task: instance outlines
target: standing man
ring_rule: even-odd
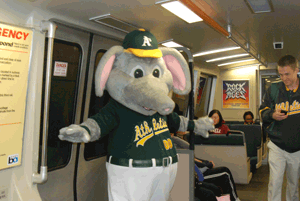
[[[287,182],[286,199],[288,201],[299,201],[298,190],[298,181],[300,173],[300,122],[299,124],[300,116],[300,100],[299,77],[297,76],[299,64],[297,59],[289,54],[281,58],[278,62],[278,72],[282,81],[278,83],[273,83],[268,90],[264,97],[263,102],[259,110],[262,119],[264,123],[270,123],[267,130],[270,140],[268,144],[269,152],[269,160],[270,174],[268,190],[268,201],[281,201],[281,192],[284,174],[286,169]]]

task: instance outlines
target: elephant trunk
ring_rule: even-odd
[[[134,82],[126,87],[125,87],[124,91],[125,95],[127,98],[127,102],[134,102],[134,104],[138,105],[146,110],[151,111],[156,111],[162,115],[166,115],[171,113],[174,109],[175,105],[174,101],[168,96],[169,92],[169,89],[166,83],[162,83],[159,79],[153,78],[141,80],[142,78],[138,80],[137,78],[138,82]]]

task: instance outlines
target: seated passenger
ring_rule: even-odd
[[[229,127],[223,123],[225,123],[225,120],[224,122],[223,118],[219,110],[214,109],[214,110],[211,111],[208,116],[212,118],[214,122],[215,129],[208,132],[211,134],[227,134],[229,130]]]
[[[222,194],[221,189],[216,186],[216,185],[209,183],[204,182],[200,180],[199,179],[197,172],[195,171],[195,187],[194,196],[202,201],[217,201],[217,197],[221,196]],[[195,167],[195,170],[196,170],[197,167]]]
[[[249,125],[253,125],[254,121],[253,122],[254,117],[253,113],[250,111],[246,111],[248,112],[245,112],[243,116],[244,120],[244,124]]]
[[[215,167],[215,165],[213,161],[209,161],[201,159],[194,157],[194,161],[199,170],[203,175],[204,180],[199,182],[211,183],[221,188],[223,194],[229,194],[230,196],[230,200],[233,201],[241,201],[238,197],[236,189],[234,180],[230,170],[226,167]],[[186,141],[176,136],[172,135],[171,134],[173,143],[176,149],[189,149],[189,143]],[[215,190],[214,193],[218,196],[219,196]],[[200,192],[198,192],[194,194],[196,195]],[[211,190],[213,189],[208,189]]]

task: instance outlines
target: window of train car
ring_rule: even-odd
[[[208,115],[208,113],[212,89],[213,77],[215,77],[210,75],[204,74],[203,73],[200,75],[200,79],[201,83],[200,81],[197,87],[196,85],[196,93],[197,99],[196,97],[195,112],[195,117],[200,117]]]
[[[198,86],[196,86],[195,93],[195,107],[194,109],[195,113],[195,117],[201,117],[207,115],[208,115],[211,96],[212,90],[212,86],[214,76],[209,75],[205,74],[202,73],[198,79],[197,84],[198,82]],[[187,112],[188,103],[189,95],[184,96],[173,93],[172,98],[174,102],[178,105],[179,109],[179,114],[185,116]]]
[[[53,53],[53,66],[51,83],[50,102],[49,117],[48,140],[48,148],[47,157],[48,171],[52,171],[63,167],[67,165],[71,156],[72,143],[59,140],[58,135],[60,129],[74,123],[76,110],[75,112],[76,99],[78,88],[78,80],[80,69],[80,64],[82,53],[81,47],[77,44],[55,39]],[[54,73],[55,69],[57,71],[63,66],[67,66],[67,72],[60,74]],[[44,69],[46,68],[47,40],[46,40]],[[42,143],[42,130],[43,114],[41,116],[41,135],[40,148]],[[42,113],[43,113],[44,97],[43,93],[42,108]],[[45,83],[45,69],[44,71],[43,83]]]
[[[85,144],[84,155],[85,160],[90,160],[98,158],[107,155],[107,144],[108,136],[106,136],[102,138],[101,139],[94,142],[87,143]],[[90,103],[89,112],[88,117],[89,117],[99,112],[101,108],[105,106],[109,100],[111,98],[110,97],[107,91],[105,89],[103,96],[99,98],[95,94],[95,86],[94,81],[95,77],[93,77],[93,83],[91,92]],[[107,50],[99,50],[96,55],[95,66],[95,70],[101,58],[106,51]]]

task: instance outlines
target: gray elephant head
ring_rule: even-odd
[[[176,105],[168,95],[171,90],[180,95],[185,95],[189,93],[191,88],[191,83],[188,65],[183,56],[174,48],[159,48],[162,54],[162,57],[155,58],[149,57],[142,57],[136,56],[132,53],[126,50],[121,46],[114,46],[105,53],[101,59],[97,68],[95,76],[96,95],[100,97],[103,95],[104,90],[107,90],[111,97],[123,105],[141,114],[149,116],[154,114],[157,112],[163,115],[170,114]]]

